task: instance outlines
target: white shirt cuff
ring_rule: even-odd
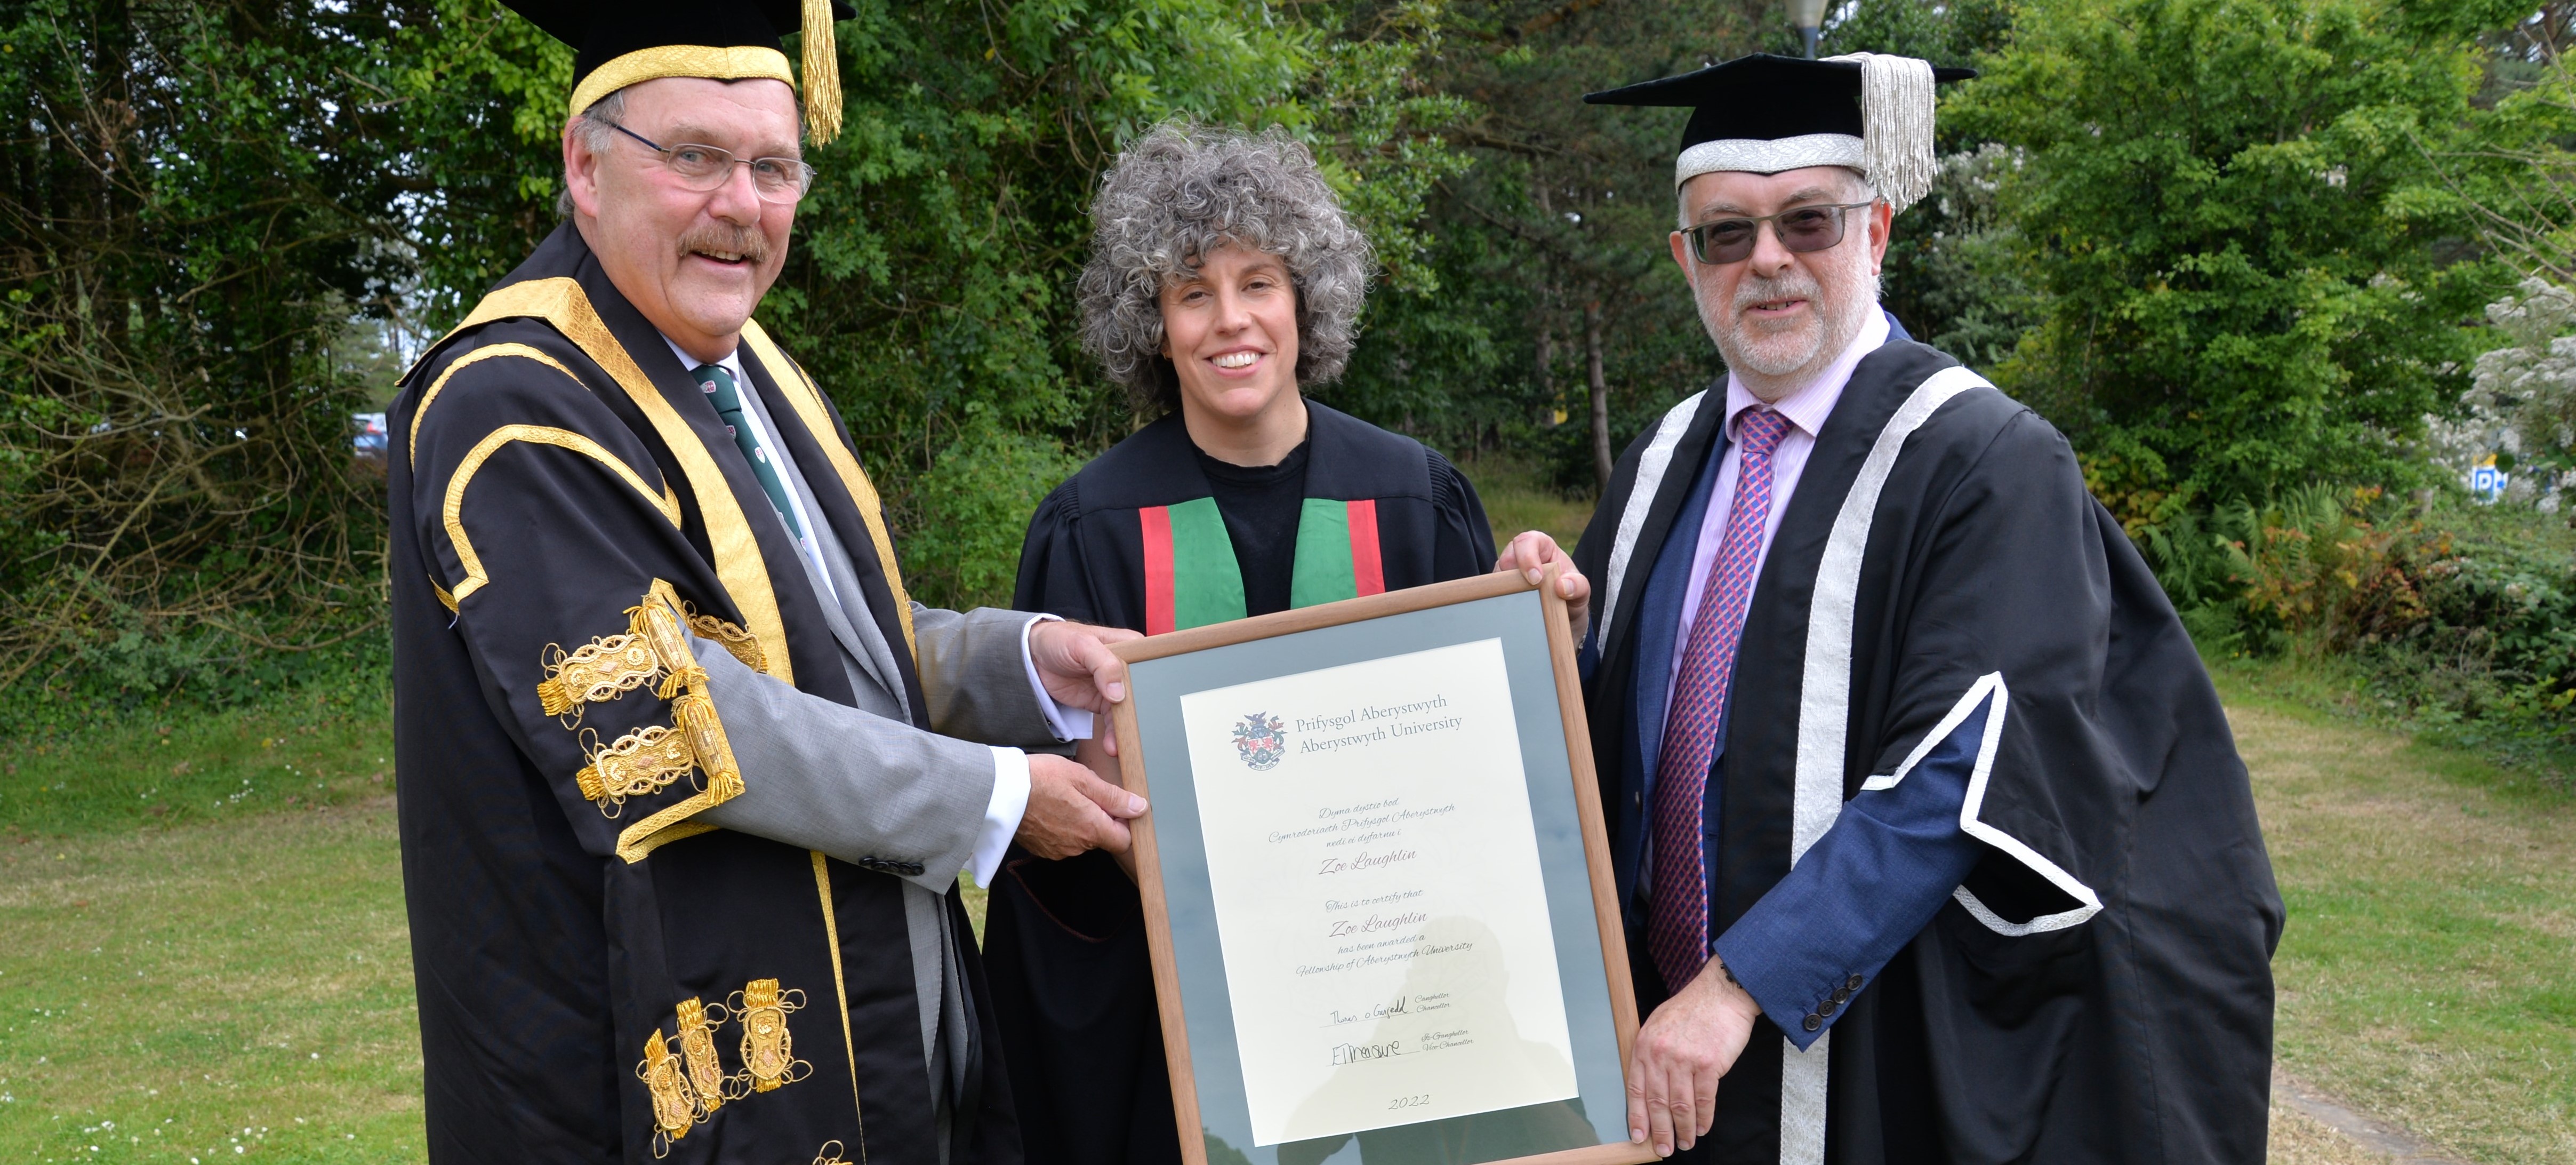
[[[995,766],[994,789],[971,855],[969,870],[978,886],[989,889],[993,884],[1005,852],[1015,837],[1026,809],[1031,790],[1031,778],[1026,754],[1017,748],[992,747]]]
[[[1094,717],[1089,710],[1063,704],[1055,700],[1045,687],[1033,660],[1030,647],[1030,637],[1037,623],[1048,621],[1062,621],[1060,616],[1037,614],[1024,624],[1021,642],[1024,667],[1028,681],[1051,731],[1058,741],[1066,742],[1092,738],[1094,730]]]

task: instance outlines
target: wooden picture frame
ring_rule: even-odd
[[[1555,591],[1556,567],[1538,585],[1519,573],[1497,573],[1179,631],[1118,644],[1113,650],[1131,665],[1351,624],[1391,618],[1535,591],[1538,597],[1572,797],[1599,944],[1620,1081],[1623,1085],[1640,1022],[1612,869],[1567,606]],[[1229,1165],[1233,1158],[1211,1162],[1184,998],[1155,811],[1133,822],[1136,877],[1141,894],[1182,1157],[1190,1165]],[[1624,1103],[1606,1119],[1621,1135],[1591,1145],[1490,1160],[1526,1165],[1627,1165],[1658,1160],[1651,1145],[1627,1141]],[[1123,783],[1152,802],[1156,796],[1137,710],[1145,695],[1131,666],[1130,694],[1111,712]],[[1596,1130],[1606,1122],[1588,1117]],[[1195,824],[1188,837],[1201,838]]]

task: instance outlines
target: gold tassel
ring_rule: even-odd
[[[805,86],[805,110],[809,142],[819,147],[835,139],[842,128],[843,99],[838,72],[838,60],[830,0],[804,0],[802,12],[802,51]]]

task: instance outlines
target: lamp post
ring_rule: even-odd
[[[1803,38],[1807,59],[1815,59],[1825,0],[1789,0],[1790,21]]]

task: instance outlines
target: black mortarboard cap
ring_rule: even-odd
[[[1932,84],[1975,78],[1973,68],[1938,68],[1911,58],[1867,53],[1817,60],[1754,53],[1692,72],[1585,95],[1590,104],[1693,108],[1677,153],[1677,183],[1716,169],[1773,172],[1815,165],[1844,165],[1861,171],[1900,210],[1927,190],[1932,171]]]
[[[804,98],[810,135],[819,143],[837,135],[842,105],[831,21],[853,17],[855,10],[837,0],[503,0],[506,4],[545,32],[573,47],[576,53],[570,115],[577,116],[601,98],[626,86],[661,77],[689,76],[728,80],[769,77],[797,85],[779,43],[786,34],[803,32]]]

